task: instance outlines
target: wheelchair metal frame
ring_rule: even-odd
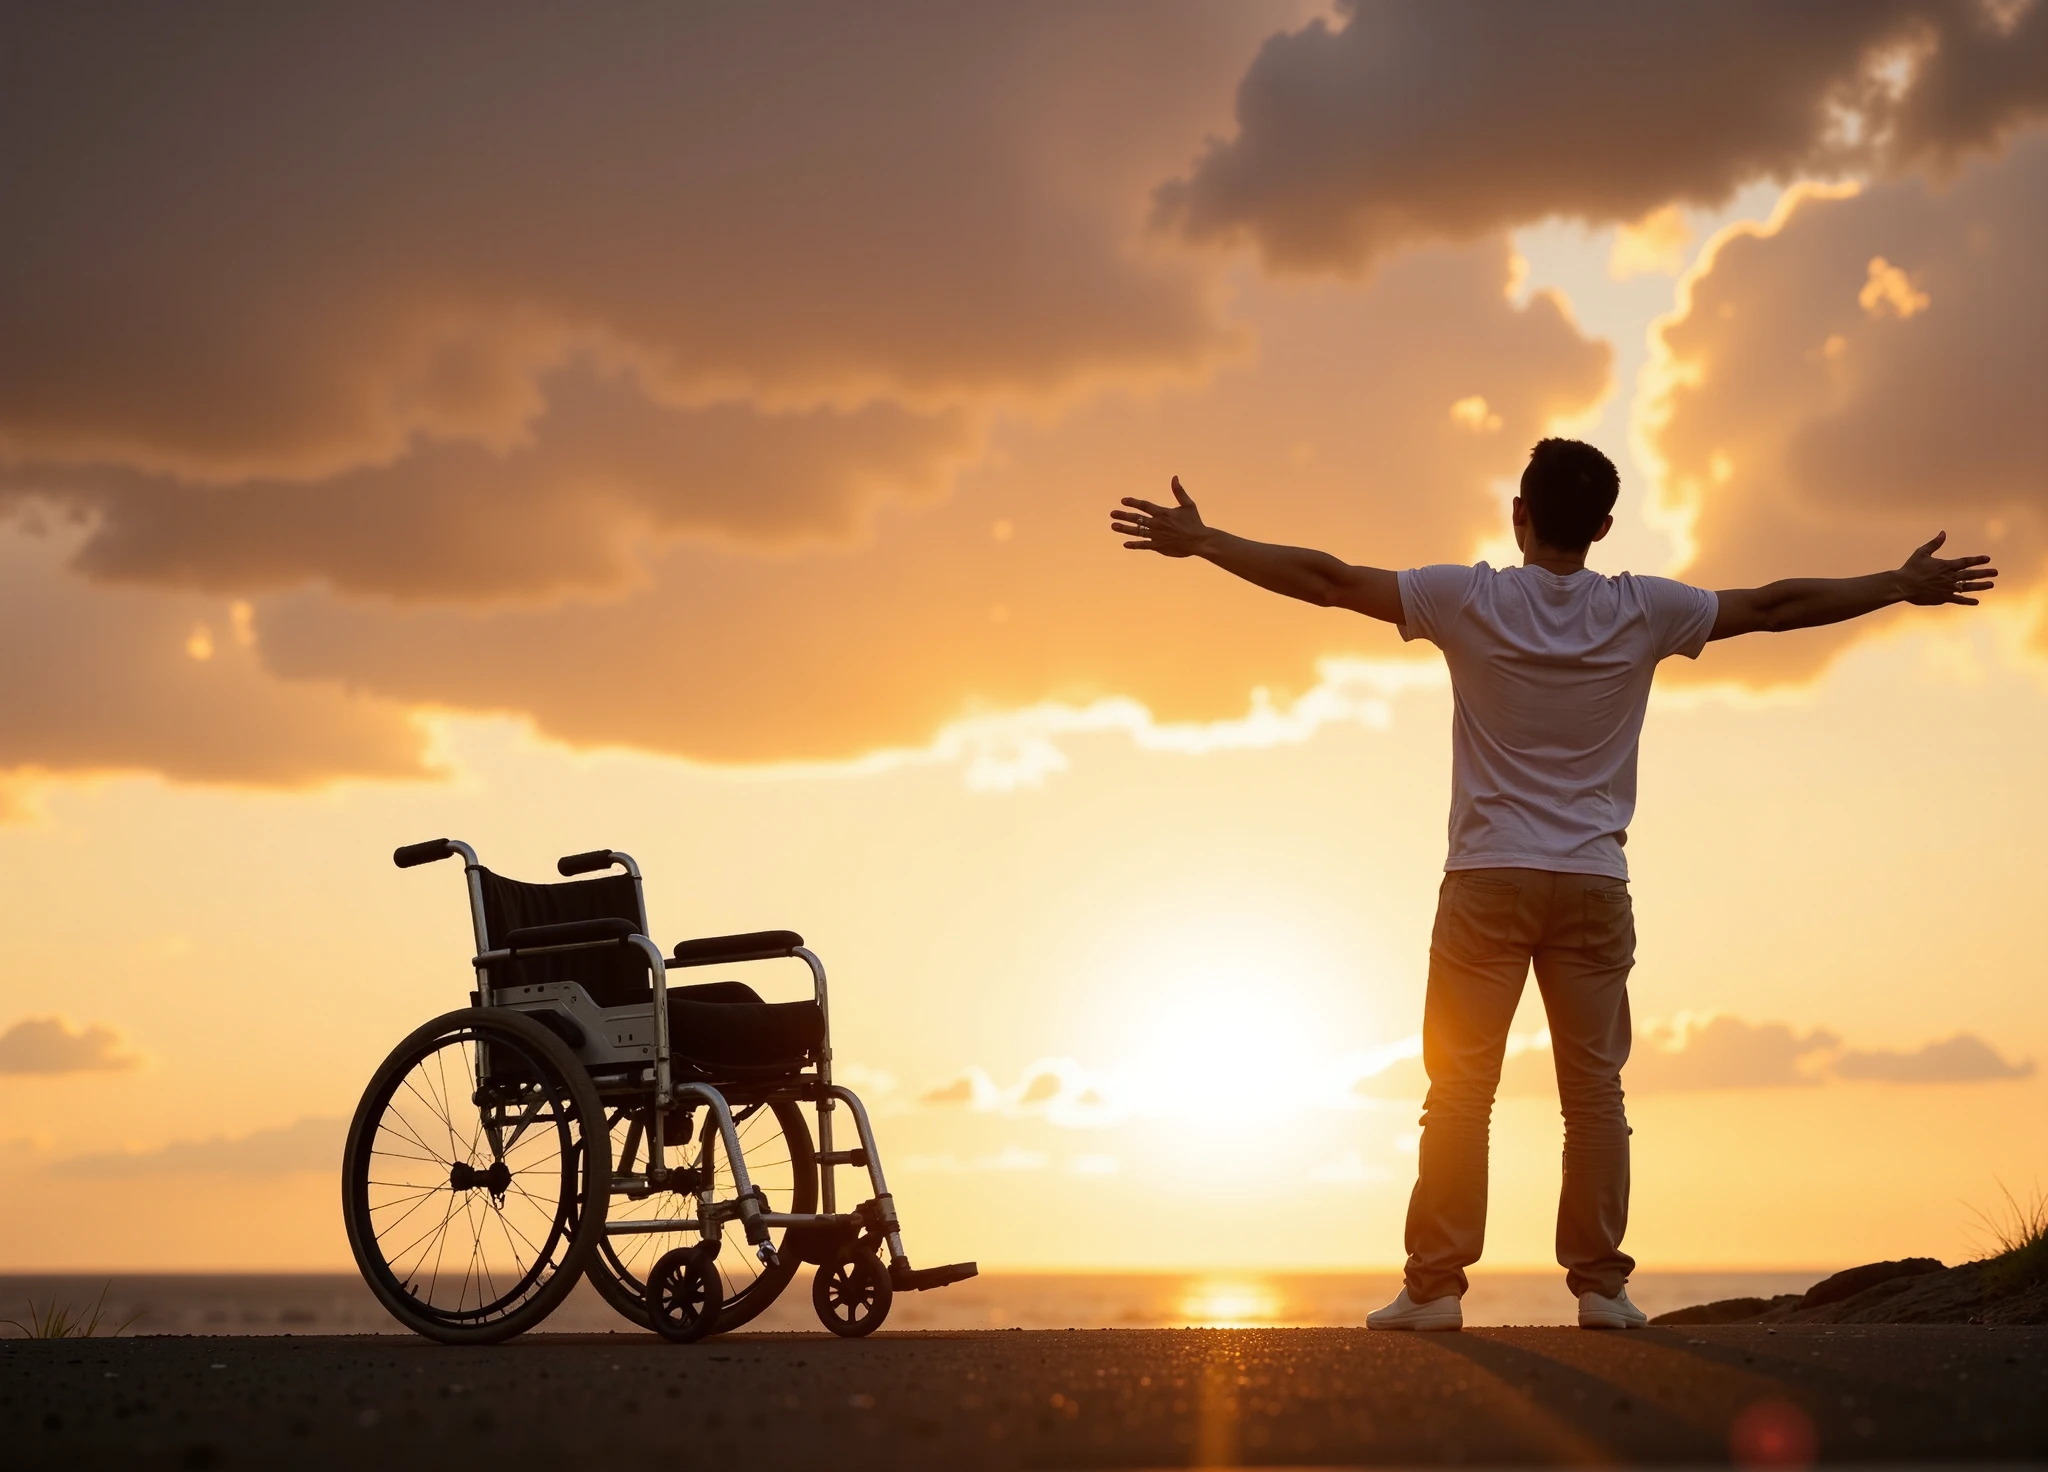
[[[603,849],[577,859],[610,861],[573,870],[562,860],[563,875],[621,866],[633,880],[641,930],[627,937],[534,946],[491,946],[476,850],[460,840],[444,840],[446,854],[462,857],[475,939],[476,1005],[526,1012],[561,1037],[566,1029],[550,1022],[550,1013],[574,1025],[563,1039],[587,1070],[602,1099],[651,1103],[646,1171],[612,1176],[611,1196],[642,1197],[668,1187],[666,1116],[672,1104],[693,1101],[704,1106],[714,1120],[733,1175],[734,1198],[716,1202],[708,1179],[700,1184],[696,1217],[605,1222],[606,1236],[695,1231],[714,1255],[726,1221],[737,1219],[764,1266],[779,1261],[769,1235],[776,1228],[867,1230],[887,1243],[889,1278],[898,1291],[937,1287],[972,1273],[972,1264],[918,1273],[910,1264],[866,1108],[854,1092],[831,1081],[832,1054],[827,976],[821,959],[805,946],[701,961],[671,960],[649,936],[642,873],[630,855]],[[801,958],[810,972],[824,1030],[814,1067],[751,1085],[675,1079],[667,1000],[667,971],[698,966],[782,958]],[[744,1091],[748,1102],[811,1102],[818,1118],[816,1149],[821,1212],[783,1213],[767,1211],[748,1174],[726,1090]],[[647,962],[651,987],[650,1002],[603,1008],[576,982],[493,986],[492,968],[527,957],[622,947],[637,949]],[[865,1167],[873,1196],[853,1213],[838,1212],[835,1173],[840,1166]],[[835,1151],[832,1116],[840,1103],[851,1112],[860,1147]]]

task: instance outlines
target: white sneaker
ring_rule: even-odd
[[[1628,1298],[1625,1284],[1613,1298],[1592,1291],[1579,1296],[1579,1326],[1583,1329],[1640,1329],[1649,1326],[1649,1317]]]
[[[1415,1331],[1453,1331],[1462,1329],[1462,1312],[1458,1295],[1447,1295],[1420,1303],[1413,1301],[1405,1286],[1395,1300],[1386,1307],[1368,1314],[1367,1322],[1369,1329]]]

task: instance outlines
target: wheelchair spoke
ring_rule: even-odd
[[[508,1146],[501,1158],[513,1172],[534,1169],[535,1165],[514,1165],[516,1159],[535,1160],[537,1164],[544,1164],[550,1153],[558,1155],[561,1149],[557,1130],[536,1130]],[[528,1124],[521,1124],[521,1132],[527,1131]],[[560,1121],[546,1121],[550,1124],[559,1125]],[[517,1153],[524,1147],[524,1156]]]
[[[448,1139],[450,1160],[462,1158],[462,1152],[457,1140],[448,1102],[445,1067],[445,1057],[443,1051],[437,1050],[435,1057],[436,1069],[439,1085],[437,1096],[440,1101],[438,1108],[438,1117],[445,1129]],[[466,1045],[463,1051],[466,1060],[467,1052]]]
[[[542,1204],[521,1186],[515,1183],[513,1189],[517,1191],[522,1199],[544,1215],[548,1214]],[[533,1244],[531,1240],[522,1232],[522,1240],[526,1241],[529,1248],[537,1258],[541,1255],[541,1249]]]
[[[390,1188],[401,1194],[373,1203],[372,1210],[385,1209],[402,1202],[435,1195],[442,1188],[438,1186],[419,1186],[412,1183],[388,1182],[371,1180],[368,1184]]]
[[[452,1150],[456,1158],[475,1163],[480,1157],[479,1143],[485,1129],[483,1111],[478,1107],[470,1125],[466,1144],[461,1138],[456,1120],[455,1097],[449,1089],[445,1074],[445,1060],[442,1060],[441,1080],[445,1111],[443,1118],[448,1120]],[[460,1046],[463,1063],[463,1076],[476,1081],[479,1077],[479,1056],[470,1040],[464,1040]],[[465,1111],[463,1118],[470,1118]]]
[[[509,1187],[519,1194],[524,1202],[528,1202],[543,1216],[553,1216],[553,1210],[544,1205],[539,1197],[526,1189],[526,1182],[514,1175]]]
[[[472,1228],[474,1235],[472,1254],[477,1265],[478,1277],[478,1307],[482,1308],[486,1302],[495,1301],[498,1295],[494,1279],[490,1269],[490,1258],[483,1251],[486,1234],[484,1228],[494,1213],[489,1203],[476,1206],[477,1216]],[[488,1301],[484,1296],[487,1288],[489,1293]]]
[[[539,1178],[536,1183],[545,1188],[550,1180],[559,1176],[561,1167],[559,1162],[544,1162],[509,1172],[507,1178],[509,1183],[516,1186],[521,1185],[523,1177],[532,1176]]]
[[[444,1202],[443,1217],[439,1224],[431,1226],[398,1254],[401,1258],[415,1247],[419,1247],[419,1253],[413,1264],[413,1271],[425,1267],[429,1250],[435,1254],[434,1281],[438,1281],[439,1263],[452,1225],[457,1204],[456,1198],[451,1192]]]
[[[409,1077],[405,1082],[405,1086],[428,1112],[431,1119],[442,1125],[449,1138],[449,1154],[439,1157],[444,1164],[452,1162],[456,1154],[456,1147],[452,1128],[442,1107],[422,1093]],[[436,1147],[424,1137],[432,1130],[414,1130],[410,1121],[399,1116],[412,1140],[431,1155],[436,1154]]]
[[[449,1193],[444,1199],[443,1219],[437,1224],[431,1225],[389,1257],[395,1263],[401,1261],[415,1248],[427,1243],[438,1234],[445,1235],[455,1204],[453,1194]],[[379,1237],[381,1242],[384,1235],[394,1232],[403,1221],[402,1216],[399,1221],[391,1223]],[[413,1265],[415,1269],[423,1265],[425,1254],[424,1248]],[[427,1198],[430,1204],[433,1197]]]
[[[423,1206],[430,1206],[438,1192],[428,1191],[420,1193],[408,1208],[396,1218],[385,1226],[379,1234],[379,1242],[383,1241],[386,1235],[397,1230],[408,1219]],[[385,1203],[386,1208],[397,1203]]]
[[[497,1218],[499,1230],[511,1259],[516,1281],[525,1277],[528,1270],[521,1248],[537,1262],[540,1255],[539,1250],[517,1230],[516,1225],[510,1221],[502,1210],[493,1209],[491,1214]],[[494,1286],[494,1297],[498,1296]]]
[[[503,1209],[498,1209],[493,1213],[497,1216],[501,1228],[507,1235],[508,1246],[511,1245],[511,1234],[516,1234],[527,1251],[537,1261],[541,1255],[541,1250]],[[517,1260],[515,1247],[515,1264]]]
[[[452,1163],[451,1159],[435,1154],[433,1149],[402,1115],[391,1115],[379,1125],[379,1133],[389,1133],[428,1152],[425,1157],[406,1157],[420,1159],[425,1163],[434,1164],[445,1170]],[[384,1151],[379,1153],[393,1154],[397,1152]]]
[[[474,1286],[476,1294],[476,1307],[480,1309],[489,1301],[485,1296],[489,1280],[488,1260],[483,1251],[486,1234],[484,1228],[490,1214],[488,1205],[480,1203],[477,1197],[472,1194],[469,1202],[470,1212],[468,1227],[471,1235],[471,1255],[472,1267],[469,1277]]]
[[[474,1116],[474,1120],[470,1125],[466,1148],[465,1158],[471,1162],[478,1160],[482,1153],[479,1147],[485,1132],[484,1112],[479,1107]]]
[[[462,1281],[458,1291],[457,1308],[461,1310],[468,1308],[470,1287],[476,1275],[476,1265],[478,1242],[473,1195],[465,1195],[462,1201],[463,1223],[470,1246],[469,1255],[464,1264]]]
[[[425,1219],[429,1225],[397,1253],[388,1254],[394,1266],[405,1262],[417,1247],[419,1251],[403,1276],[410,1277],[425,1262],[426,1246],[439,1234],[444,1234],[453,1204],[452,1200],[444,1202],[444,1218],[437,1224],[431,1216],[431,1202]]]
[[[397,1161],[408,1161],[420,1164],[439,1167],[444,1174],[450,1163],[427,1156],[412,1154],[387,1148],[379,1148],[373,1152],[378,1159]],[[395,1135],[397,1131],[384,1131]]]
[[[428,1137],[437,1133],[448,1133],[445,1118],[438,1103],[422,1092],[409,1077],[405,1082],[405,1088],[418,1102],[426,1117],[424,1121],[418,1124],[404,1112],[394,1116],[408,1138],[430,1154],[446,1163],[453,1156],[439,1149]],[[387,1122],[386,1127],[397,1133],[401,1132]]]
[[[448,1228],[454,1217],[457,1200],[452,1192],[444,1212],[442,1227],[436,1236],[437,1245],[434,1254],[434,1265],[428,1286],[428,1297],[430,1302],[439,1284],[441,1266],[446,1249],[448,1237]]]

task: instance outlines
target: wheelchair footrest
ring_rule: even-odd
[[[923,1269],[912,1269],[902,1261],[891,1261],[889,1274],[893,1290],[898,1292],[936,1289],[977,1276],[979,1266],[973,1262],[958,1263]]]

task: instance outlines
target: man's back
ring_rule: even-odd
[[[1444,652],[1454,686],[1453,779],[1448,869],[1522,868],[1628,877],[1622,846],[1635,804],[1637,749],[1655,664],[1675,652],[1697,658],[1716,619],[1716,595],[1667,579],[1623,574],[1608,578],[1584,569],[1562,575],[1534,565],[1497,569],[1482,564],[1414,568],[1400,573],[1403,638],[1427,638]]]

